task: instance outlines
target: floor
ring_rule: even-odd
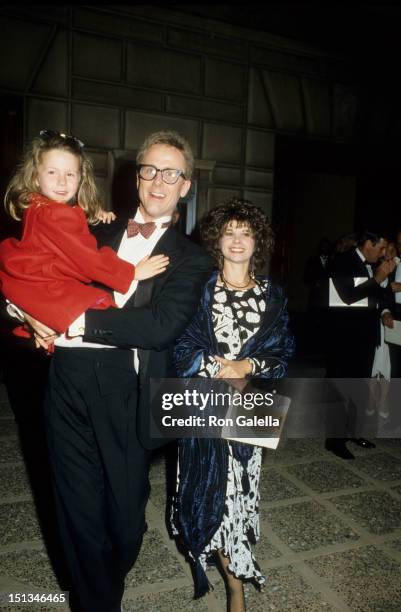
[[[401,611],[401,439],[376,439],[377,447],[369,451],[353,446],[357,459],[346,462],[325,451],[320,439],[288,440],[275,451],[268,450],[263,465],[261,488],[262,538],[255,548],[255,554],[267,577],[266,589],[260,593],[251,586],[246,586],[247,612],[287,611],[318,612],[379,612]],[[45,547],[15,423],[4,385],[0,385],[0,603],[0,610],[20,611],[69,610],[68,606],[5,604],[4,593],[60,592],[60,588],[49,560],[50,551]],[[165,524],[166,484],[164,455],[160,454],[153,461],[151,473],[152,492],[147,510],[149,528],[136,566],[127,577],[124,610],[139,612],[225,612],[225,599],[221,578],[214,569],[210,573],[210,581],[216,586],[212,592],[200,600],[194,601],[191,575],[187,564],[168,535]],[[51,529],[50,516],[43,523],[45,529]]]

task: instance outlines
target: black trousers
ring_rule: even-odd
[[[390,359],[391,365],[391,378],[401,378],[401,346],[389,342]]]
[[[342,444],[346,438],[361,437],[371,430],[366,418],[365,410],[369,403],[369,388],[367,382],[360,379],[366,379],[370,380],[376,345],[377,336],[375,327],[377,322],[370,312],[365,312],[347,310],[340,308],[331,308],[329,311],[330,347],[328,359],[327,377],[334,379],[356,379],[355,384],[338,381],[333,384],[337,391],[344,396],[343,406],[339,405],[335,412],[329,404],[326,414],[326,430],[327,438],[341,440]]]
[[[132,352],[118,349],[70,349],[56,348],[50,368],[48,387],[45,400],[45,415],[50,459],[54,484],[57,514],[63,547],[71,576],[73,594],[79,603],[75,609],[86,612],[119,612],[124,589],[124,578],[134,563],[139,552],[145,527],[145,508],[149,494],[149,472],[150,452],[141,447],[136,434],[137,376],[134,370]]]

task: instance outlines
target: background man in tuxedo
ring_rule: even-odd
[[[379,328],[379,317],[383,306],[387,304],[390,289],[384,289],[379,285],[394,269],[395,265],[394,261],[384,261],[375,267],[373,267],[385,253],[385,240],[375,233],[365,232],[357,236],[357,247],[338,255],[334,258],[331,269],[332,281],[345,307],[330,307],[331,329],[331,348],[328,367],[328,376],[332,378],[370,378],[372,370],[375,348],[380,341]],[[328,438],[325,445],[326,449],[345,459],[355,458],[345,445],[347,438]],[[356,418],[354,411],[348,410],[347,423],[349,434],[355,436]],[[361,437],[351,437],[353,442],[366,448],[371,448],[375,445]],[[368,303],[364,306],[349,306],[364,299]],[[355,279],[367,279],[356,284]],[[328,426],[329,430],[332,422],[329,418]],[[361,413],[361,406],[356,407]]]
[[[78,599],[77,609],[83,612],[119,612],[124,589],[124,578],[137,558],[145,528],[145,509],[149,492],[148,472],[151,448],[164,443],[149,438],[149,378],[175,377],[171,357],[174,341],[182,332],[197,308],[202,287],[211,270],[211,260],[201,248],[191,242],[169,223],[178,202],[189,191],[193,160],[189,144],[175,132],[158,132],[150,136],[139,150],[137,157],[137,183],[140,203],[133,223],[118,219],[110,225],[98,226],[98,244],[112,246],[121,257],[135,264],[146,255],[164,254],[169,257],[169,265],[163,274],[139,283],[133,282],[127,295],[114,294],[118,307],[104,311],[88,310],[69,328],[73,339],[56,338],[45,405],[49,451],[53,471],[58,519],[65,553],[71,574],[73,591]],[[53,339],[51,330],[26,316],[34,331],[37,342],[44,346]],[[136,224],[144,224],[153,232],[145,238]]]

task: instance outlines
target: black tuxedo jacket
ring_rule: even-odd
[[[369,277],[368,270],[356,251],[353,249],[345,253],[337,255],[331,264],[330,273],[335,287],[341,299],[348,305],[352,304],[364,298],[368,298],[368,307],[351,306],[335,307],[330,307],[331,325],[331,342],[334,353],[334,375],[340,377],[371,377],[375,348],[380,342],[380,316],[381,310],[388,305],[388,291],[382,288],[374,279]],[[367,279],[355,287],[354,282],[355,277]]]
[[[338,255],[334,259],[330,271],[337,291],[343,301],[347,304],[351,304],[364,298],[368,298],[368,308],[371,310],[376,310],[378,305],[384,306],[387,302],[388,298],[388,291],[380,286],[374,279],[370,277],[366,266],[361,259],[354,248],[349,251]],[[366,278],[366,281],[354,287],[354,279],[355,277]],[[360,307],[353,307],[358,309]]]
[[[173,227],[169,227],[155,246],[152,255],[165,254],[170,258],[167,270],[162,274],[139,283],[135,292],[121,309],[95,310],[86,311],[84,340],[117,347],[121,349],[137,348],[139,360],[139,380],[137,422],[138,435],[144,448],[155,448],[169,441],[152,439],[149,434],[149,378],[167,378],[176,376],[172,361],[172,353],[175,340],[179,337],[195,313],[200,301],[201,291],[212,270],[212,260],[203,249],[195,244]],[[118,250],[126,225],[126,220],[119,219],[109,225],[103,224],[96,227],[94,231],[99,247],[106,245]],[[108,380],[104,382],[111,391],[113,380]]]

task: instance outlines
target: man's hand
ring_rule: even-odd
[[[394,326],[394,319],[390,312],[387,312],[382,315],[381,319],[384,326],[392,329]]]
[[[383,261],[377,268],[374,275],[374,278],[378,284],[379,284],[386,279],[391,272],[395,269],[396,265],[393,259],[388,261]]]
[[[393,293],[400,292],[401,290],[401,282],[394,282],[390,283],[391,288],[393,292]]]
[[[52,329],[43,324],[24,312],[24,317],[25,323],[27,323],[32,330],[35,341],[36,348],[41,347],[48,351],[52,345],[59,334]]]

